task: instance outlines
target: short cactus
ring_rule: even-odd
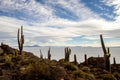
[[[40,50],[40,59],[43,59],[43,55],[41,49]]]
[[[48,54],[48,59],[51,60],[51,56],[50,49],[49,47]]]
[[[65,49],[65,61],[69,62],[69,58],[71,53],[71,49],[67,47]]]
[[[85,61],[85,65],[88,65],[87,54],[85,54],[84,57]]]
[[[77,61],[76,54],[74,54],[74,64],[77,65]]]
[[[113,64],[116,65],[116,61],[114,56],[113,60]]]

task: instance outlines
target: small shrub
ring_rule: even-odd
[[[10,68],[14,67],[14,63],[12,61],[12,57],[10,55],[6,55],[5,58],[5,63],[9,66],[5,66]]]
[[[116,80],[120,80],[120,73],[118,72],[114,72],[113,75],[118,79]]]
[[[73,71],[78,70],[78,67],[75,65],[69,62],[65,62],[67,63],[64,63],[64,68],[70,71]]]
[[[55,66],[57,63],[57,61],[55,60],[51,60],[50,63],[51,66]]]
[[[62,79],[60,78],[65,79],[68,77],[65,69],[63,68],[65,67],[57,66],[53,66],[52,68],[51,66],[51,71],[50,71],[52,75],[51,76],[51,80],[60,80]],[[67,80],[69,80],[68,78]]]
[[[64,63],[65,61],[65,59],[63,58],[59,60],[60,63]]]
[[[37,63],[33,63],[29,64],[28,70],[27,68],[26,70],[26,74],[25,72],[26,76],[22,79],[29,80],[43,80],[41,79],[49,80],[51,74],[50,73],[50,67],[47,65],[43,63],[35,62]],[[24,74],[24,73],[23,72],[23,74]]]
[[[86,72],[90,72],[90,68],[86,66],[84,66],[83,68],[82,66],[82,71]]]
[[[77,71],[73,71],[75,72],[73,73],[76,78],[78,77],[83,78],[90,80],[95,80],[95,78],[93,74],[82,72],[84,71],[78,70]]]
[[[1,64],[3,62],[5,62],[5,57],[4,56],[0,56],[0,60]]]
[[[92,68],[90,72],[94,74],[95,75],[97,75],[104,74],[102,73],[100,68]]]
[[[23,65],[28,65],[36,62],[35,61],[34,59],[24,59],[20,61],[20,64]]]
[[[110,74],[104,74],[103,76],[103,80],[117,80],[114,75]]]

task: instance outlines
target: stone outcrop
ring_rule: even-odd
[[[7,45],[2,43],[0,47],[0,52],[1,56],[3,53],[10,54],[15,54],[15,49],[12,48]]]

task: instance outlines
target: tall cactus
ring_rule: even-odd
[[[19,53],[21,55],[23,50],[24,38],[23,31],[23,27],[21,25],[21,32],[20,34],[20,29],[18,29],[17,39],[18,41]]]
[[[110,51],[108,47],[106,51],[106,49],[103,39],[102,35],[100,35],[100,37],[102,48],[104,53],[105,65],[106,70],[110,72],[111,71],[110,60]]]
[[[67,47],[65,49],[65,61],[68,61],[69,63],[69,58],[71,53],[71,49]]]
[[[87,54],[85,54],[84,57],[85,61],[85,65],[88,65]]]
[[[48,59],[51,60],[51,56],[50,49],[49,47],[48,54]]]
[[[74,64],[77,65],[77,61],[76,54],[74,54]]]

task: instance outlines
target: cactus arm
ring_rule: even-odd
[[[107,52],[105,46],[102,35],[100,35],[100,38],[102,47],[104,54],[104,55],[108,53]]]
[[[20,32],[19,34],[19,28],[18,31],[17,38],[18,42],[18,46],[20,50],[20,41],[19,36]]]
[[[100,38],[102,47],[104,54],[105,63],[105,67],[107,71],[111,72],[110,57],[110,51],[108,47],[106,51],[106,49],[103,39],[102,35],[100,35]]]

